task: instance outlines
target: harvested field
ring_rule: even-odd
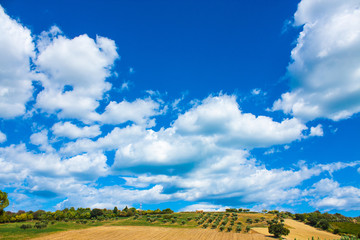
[[[285,222],[286,227],[288,227],[290,231],[290,234],[284,238],[289,239],[306,240],[310,239],[313,237],[316,239],[322,239],[320,240],[326,239],[331,240],[336,239],[340,239],[340,235],[335,235],[328,232],[322,231],[305,224],[304,223],[289,219],[286,219]],[[268,232],[268,228],[253,228],[251,229],[257,232],[269,236],[271,235]]]
[[[87,229],[67,231],[48,235],[35,239],[44,240],[48,239],[55,240],[76,240],[90,240],[94,239],[111,240],[115,239],[138,240],[140,239],[145,240],[196,240],[257,240],[269,239],[261,234],[256,233],[248,234],[220,232],[208,229],[197,229],[175,228],[153,227],[131,226],[102,226]]]

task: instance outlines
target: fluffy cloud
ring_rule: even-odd
[[[217,139],[217,143],[229,146],[244,147],[266,147],[278,144],[288,143],[301,138],[303,130],[308,128],[295,118],[291,119],[286,119],[281,122],[277,122],[269,117],[263,116],[258,116],[248,113],[242,113],[238,105],[234,96],[222,95],[218,96],[205,98],[199,105],[189,110],[184,114],[179,116],[172,126],[181,134],[194,135],[212,136]]]
[[[6,141],[7,139],[6,135],[2,132],[0,130],[0,143],[2,143]]]
[[[171,198],[167,195],[162,193],[163,189],[162,186],[157,185],[149,189],[142,190],[132,189],[128,189],[118,186],[110,186],[98,189],[98,188],[82,185],[80,192],[70,191],[67,195],[67,199],[58,204],[56,208],[62,209],[65,207],[69,207],[73,206],[78,207],[82,207],[87,206],[91,208],[112,208],[115,206],[122,208],[126,206],[131,206],[136,203],[158,203],[163,201],[167,201]]]
[[[124,101],[118,103],[111,101],[106,107],[105,112],[101,116],[101,122],[108,124],[119,124],[124,123],[128,121],[131,121],[137,124],[141,125],[145,125],[151,127],[155,125],[154,120],[150,120],[150,117],[160,114],[159,109],[159,103],[155,102],[149,98],[147,99],[138,99],[133,102],[128,102],[124,100]]]
[[[226,211],[224,210],[230,207],[225,207],[221,205],[217,205],[205,203],[198,203],[200,204],[195,204],[187,206],[186,207],[179,210],[179,211],[184,212],[193,212],[197,210],[202,210],[206,212],[215,212]]]
[[[24,114],[26,110],[25,104],[32,96],[32,82],[33,74],[30,69],[30,58],[34,58],[34,46],[30,31],[19,23],[12,19],[5,13],[3,8],[0,6],[0,75],[0,118],[12,118]]]
[[[308,128],[296,119],[286,119],[281,122],[277,122],[268,117],[262,116],[257,117],[251,114],[242,114],[234,96],[221,95],[216,97],[209,97],[199,104],[178,117],[171,127],[157,131],[145,128],[135,124],[124,128],[115,128],[107,135],[94,141],[87,139],[80,139],[75,142],[68,143],[60,150],[63,154],[74,155],[84,152],[88,152],[102,150],[116,150],[114,167],[121,168],[143,164],[152,165],[173,165],[194,162],[214,156],[222,152],[221,148],[244,148],[263,147],[287,143],[302,138],[302,131]]]
[[[69,39],[59,34],[59,31],[53,29],[48,33],[43,33],[38,43],[40,52],[36,60],[37,67],[44,75],[41,80],[44,90],[39,93],[36,100],[36,106],[44,111],[51,113],[57,113],[60,118],[76,118],[86,122],[94,121],[99,119],[99,115],[95,110],[100,105],[98,101],[102,99],[105,92],[111,88],[111,84],[105,81],[111,74],[110,70],[115,61],[118,57],[114,41],[107,38],[97,36],[95,41],[86,35],[81,35],[73,39]]]
[[[243,204],[261,203],[265,206],[296,203],[303,200],[303,191],[298,188],[304,181],[325,172],[331,172],[349,167],[353,167],[359,164],[359,162],[326,164],[309,167],[300,162],[298,170],[268,169],[264,166],[260,164],[254,159],[249,158],[249,153],[245,151],[235,150],[228,150],[217,156],[203,161],[188,172],[184,174],[175,176],[163,175],[151,175],[147,174],[134,177],[129,177],[123,178],[127,181],[126,185],[144,188],[156,184],[172,189],[179,189],[171,195],[171,198],[176,200],[197,201],[202,201],[206,200],[221,203],[225,203],[231,200],[234,205]]]
[[[30,142],[35,145],[39,146],[39,149],[46,152],[52,152],[56,150],[49,144],[48,139],[48,132],[47,130],[43,130],[40,132],[35,133],[30,136]]]
[[[346,0],[342,1],[332,0],[319,0],[315,1],[311,0],[303,0],[298,4],[298,9],[295,15],[295,25],[303,25],[303,29],[297,41],[297,45],[292,51],[291,55],[292,61],[288,68],[288,74],[291,79],[291,91],[283,94],[281,98],[274,103],[273,110],[281,110],[294,116],[306,120],[311,120],[317,118],[328,118],[334,120],[338,120],[347,118],[360,111],[360,64],[358,60],[360,57],[360,30],[358,26],[360,25],[360,3],[355,0]]]
[[[104,176],[108,174],[108,167],[106,163],[107,157],[100,152],[88,153],[69,158],[62,158],[55,153],[46,153],[36,154],[28,151],[23,143],[19,145],[13,145],[4,148],[0,148],[0,165],[2,166],[0,169],[0,178],[1,182],[7,182],[14,185],[21,184],[25,179],[34,178],[37,176],[52,178],[74,178],[81,181],[97,179],[100,176]],[[42,140],[38,143],[41,144]],[[4,181],[5,178],[8,181]]]
[[[309,136],[323,136],[324,133],[323,132],[322,125],[320,124],[315,127],[311,127],[310,129],[310,133]]]
[[[317,208],[328,210],[336,209],[341,210],[360,210],[360,189],[350,186],[341,187],[339,183],[331,179],[322,179],[322,180],[314,184],[312,189],[308,192],[313,196],[315,195],[316,199],[311,202],[312,205]]]
[[[71,139],[82,138],[89,137],[87,138],[92,138],[97,136],[101,134],[100,127],[97,125],[79,127],[69,122],[60,122],[53,125],[52,130],[55,135],[62,137],[66,137]]]
[[[183,163],[192,162],[196,161],[215,151],[210,148],[214,145],[209,145],[205,139],[194,137],[183,137],[174,133],[173,128],[163,129],[157,132],[152,130],[147,130],[142,127],[136,125],[132,125],[121,129],[117,127],[107,135],[94,141],[87,139],[80,139],[75,142],[70,142],[63,147],[60,152],[66,155],[75,155],[84,152],[89,152],[103,150],[103,151],[116,150],[115,160],[113,168],[120,168],[144,164],[151,165],[175,165]]]

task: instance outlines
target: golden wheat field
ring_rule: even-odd
[[[35,239],[42,240],[93,240],[97,239],[110,240],[120,239],[133,240],[202,240],[250,240],[275,239],[268,233],[267,228],[253,228],[250,233],[246,234],[242,233],[224,232],[208,229],[170,228],[161,227],[139,226],[102,226],[79,230],[75,230],[51,234]],[[284,220],[286,225],[290,230],[290,234],[285,238],[288,239],[307,240],[313,237],[316,239],[325,239],[329,240],[336,239],[340,239],[340,236],[316,229],[303,223],[288,219]]]
[[[35,239],[42,240],[99,240],[97,239],[108,240],[122,239],[131,240],[254,240],[271,239],[262,234],[256,233],[243,234],[235,233],[219,232],[215,230],[207,229],[197,229],[175,228],[132,226],[104,226],[100,227],[96,227],[87,229],[62,232],[48,235]]]
[[[293,220],[289,219],[285,219],[285,224],[288,229],[289,227],[290,233],[286,238],[287,239],[305,240],[312,239],[313,236],[314,238],[315,239],[328,239],[326,240],[340,239],[340,235],[335,235],[331,233],[319,230],[303,223]],[[268,232],[268,228],[252,228],[252,230],[265,235],[270,236]]]

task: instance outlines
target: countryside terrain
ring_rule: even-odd
[[[229,209],[225,212],[186,212],[174,213],[171,209],[138,211],[134,208],[126,208],[119,211],[116,207],[112,210],[102,209],[76,209],[72,208],[50,212],[43,211],[14,213],[7,212],[0,218],[3,222],[0,226],[0,239],[110,239],[125,239],[129,240],[136,239],[229,239],[274,239],[274,234],[269,232],[269,225],[278,224],[289,230],[289,234],[283,234],[282,238],[299,240],[322,239],[358,239],[360,232],[360,225],[355,218],[350,218],[343,216],[317,212],[305,214],[293,214],[288,212],[270,211],[265,210],[261,213],[251,212],[246,209]]]

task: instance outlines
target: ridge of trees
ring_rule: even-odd
[[[0,223],[13,222],[22,222],[30,220],[49,221],[64,221],[85,219],[86,220],[103,220],[118,219],[124,217],[128,217],[136,215],[168,214],[175,212],[169,208],[162,210],[158,209],[154,210],[138,210],[134,208],[130,208],[126,207],[122,210],[118,210],[116,206],[114,209],[102,209],[96,208],[92,209],[88,208],[80,208],[76,209],[73,207],[69,208],[66,208],[62,210],[58,210],[53,212],[50,211],[38,210],[34,212],[32,211],[27,212],[20,210],[16,213],[8,211],[3,213],[0,217]]]

